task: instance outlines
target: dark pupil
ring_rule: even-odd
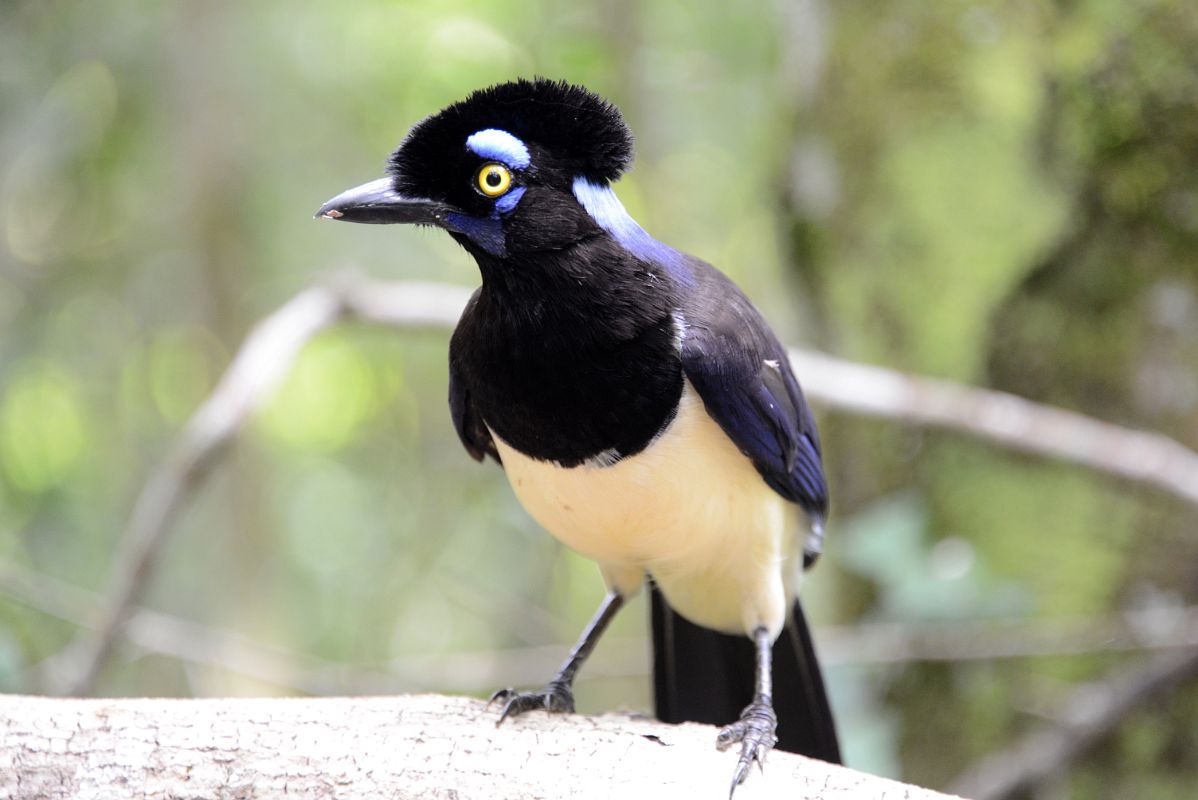
[[[496,171],[489,171],[485,178],[487,185],[493,188],[497,187],[501,184],[502,178],[500,174]]]

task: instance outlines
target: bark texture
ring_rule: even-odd
[[[167,798],[454,798],[574,798],[629,797],[726,798],[736,754],[714,750],[715,728],[698,725],[672,726],[619,713],[600,717],[527,715],[496,728],[496,711],[468,698],[419,695],[381,698],[175,700],[167,699],[87,700],[13,696],[0,697],[0,798],[32,799]],[[764,775],[755,769],[736,793],[737,800],[759,797],[931,800],[947,796],[781,752],[771,754]]]

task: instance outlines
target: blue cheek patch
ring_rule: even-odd
[[[487,129],[476,132],[466,139],[466,147],[480,157],[501,162],[514,169],[522,169],[530,166],[531,160],[528,148],[520,139],[505,131],[497,129]]]
[[[488,217],[476,217],[455,212],[447,214],[447,219],[453,230],[466,236],[483,249],[492,255],[502,258],[507,256],[506,237],[503,228],[502,217],[514,210],[525,191],[525,187],[516,187],[495,201],[494,210]]]
[[[498,215],[482,218],[456,213],[448,213],[446,217],[453,230],[463,234],[484,250],[494,256],[502,258],[507,256],[506,238]]]

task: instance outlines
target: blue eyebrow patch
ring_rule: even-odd
[[[469,136],[466,141],[467,148],[481,157],[502,162],[512,168],[527,168],[531,162],[530,154],[527,147],[520,139],[505,131],[497,129],[483,129]]]

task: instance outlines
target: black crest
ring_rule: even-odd
[[[456,163],[465,155],[464,142],[472,133],[489,128],[504,130],[524,142],[532,152],[534,165],[539,165],[541,172],[562,175],[582,175],[597,181],[615,181],[633,159],[633,137],[618,108],[585,87],[543,78],[517,80],[479,90],[416,124],[390,159],[390,172],[397,178],[399,190],[424,194],[444,176],[447,165]]]

